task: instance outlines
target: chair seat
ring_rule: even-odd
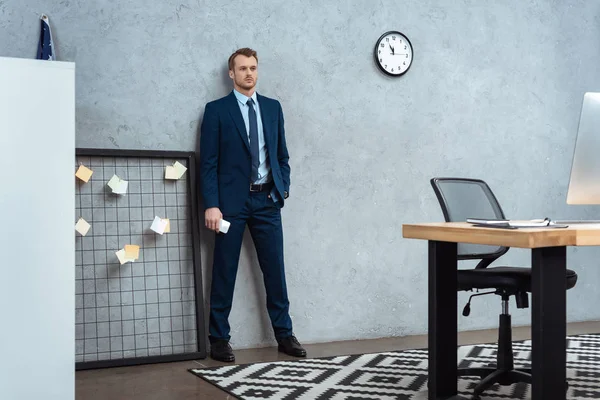
[[[523,267],[510,267],[501,266],[497,267],[491,267],[478,269],[458,270],[458,290],[481,289],[503,289],[511,291],[518,291],[531,292],[531,268]],[[566,273],[567,289],[573,288],[577,281],[577,275],[573,270],[567,269]]]

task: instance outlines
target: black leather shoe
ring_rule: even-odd
[[[211,349],[210,354],[211,358],[218,361],[227,362],[235,362],[235,357],[233,353],[232,349],[227,340],[218,340],[211,344]]]
[[[278,340],[278,351],[282,352],[288,355],[296,357],[306,357],[306,351],[301,345],[298,341],[294,335],[287,337]]]

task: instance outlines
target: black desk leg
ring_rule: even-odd
[[[429,291],[428,354],[429,369],[428,396],[429,400],[452,399],[460,399],[457,395],[457,243],[434,241],[429,241]]]
[[[549,248],[532,249],[532,400],[566,399],[566,384],[566,247],[549,247]]]

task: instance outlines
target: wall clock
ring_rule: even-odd
[[[374,56],[376,63],[382,72],[390,76],[398,77],[406,73],[409,69],[412,63],[413,57],[413,49],[410,40],[403,34],[397,31],[388,31],[381,36],[376,42],[374,50]]]

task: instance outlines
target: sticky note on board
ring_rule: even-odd
[[[140,247],[137,245],[125,245],[124,249],[125,253],[125,257],[126,259],[130,259],[137,260],[139,257],[139,251]]]
[[[80,165],[76,173],[76,177],[83,181],[87,183],[91,177],[93,173],[93,171],[82,164],[83,165]]]
[[[160,217],[156,216],[155,215],[155,219],[154,219],[150,229],[157,233],[161,235],[165,232],[166,227],[168,223],[168,220],[161,219]]]
[[[82,218],[80,218],[77,222],[75,226],[76,231],[80,233],[82,236],[86,236],[91,226],[89,223]]]
[[[121,180],[117,186],[117,188],[113,190],[114,193],[119,194],[126,194],[127,192],[128,185],[128,181]]]
[[[113,175],[113,176],[109,181],[107,185],[111,188],[113,193],[118,194],[126,194],[128,185],[128,181],[123,180],[116,175]]]
[[[128,262],[134,262],[135,260],[136,259],[127,257],[127,255],[125,249],[122,249],[116,252],[115,253],[119,260],[121,265]]]
[[[117,255],[117,256],[121,265],[127,262],[125,258],[125,251],[122,249],[114,253]]]
[[[177,180],[181,178],[185,173],[188,169],[183,165],[177,161],[171,166],[166,166],[165,171],[165,179]]]
[[[177,179],[179,179],[184,175],[187,170],[187,168],[177,161],[177,162],[174,163],[173,167],[175,170],[177,174]]]
[[[165,171],[165,179],[172,180],[177,180],[178,178],[178,174],[176,170],[173,166],[166,166]]]
[[[117,255],[117,256],[121,265],[122,265],[128,262],[132,262],[136,259],[128,258],[127,257],[124,249],[122,249],[114,253]]]

